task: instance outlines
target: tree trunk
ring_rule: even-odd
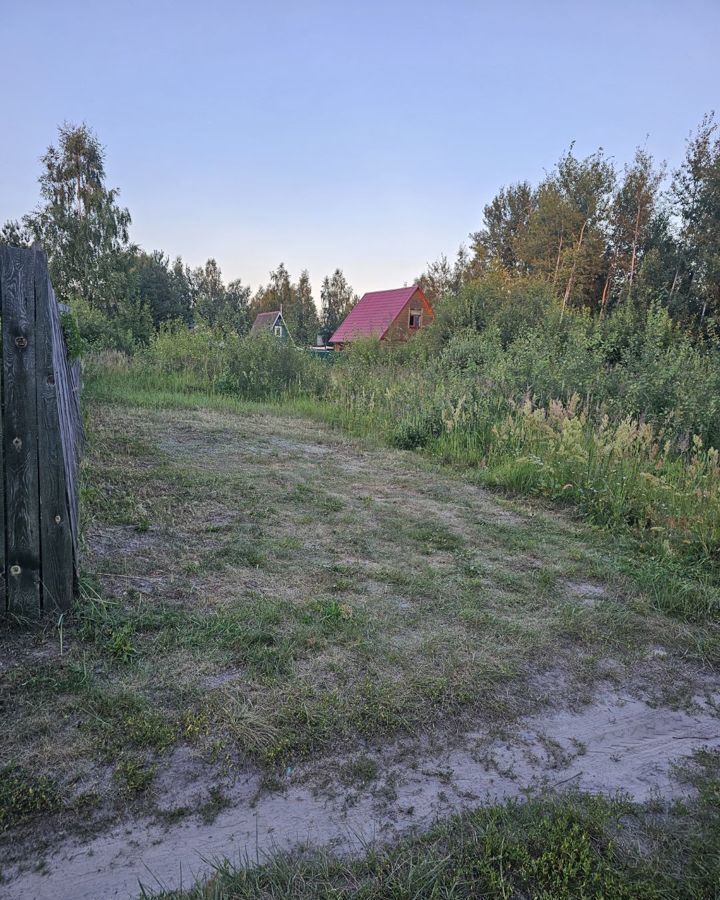
[[[558,247],[558,249],[554,274],[552,281],[553,286],[555,286],[558,278],[561,256],[563,244],[563,236],[561,232]]]
[[[638,207],[633,238],[632,252],[629,276],[629,287],[628,296],[631,297],[637,258],[637,249],[639,237],[640,225],[640,214],[641,210],[639,196],[638,199]]]
[[[601,300],[601,318],[603,318],[606,312],[608,294],[611,281],[612,273],[608,272],[603,289]]]
[[[586,219],[583,223],[574,255],[573,264],[564,295],[561,310],[561,320],[564,315],[566,308],[572,289],[576,272],[578,256],[582,246],[587,222]]]

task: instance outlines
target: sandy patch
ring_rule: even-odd
[[[369,784],[348,788],[335,773],[352,758],[320,762],[287,774],[284,791],[262,792],[258,772],[241,772],[225,791],[230,804],[210,825],[193,816],[167,827],[148,820],[128,821],[88,841],[68,840],[47,857],[44,872],[7,870],[3,896],[11,900],[88,900],[138,897],[141,883],[148,889],[187,887],[196,878],[209,874],[213,861],[225,858],[237,862],[260,859],[272,851],[303,843],[349,851],[358,850],[369,841],[390,839],[466,808],[523,796],[528,791],[563,790],[571,786],[590,792],[624,792],[636,801],[681,795],[684,789],[673,777],[673,764],[703,747],[720,748],[720,723],[708,706],[691,712],[654,707],[642,700],[608,692],[580,711],[528,717],[502,739],[490,738],[482,731],[467,732],[449,748],[437,740],[406,741],[363,754],[375,763],[381,776]],[[181,753],[177,756],[184,789],[171,791],[173,803],[197,801],[204,777],[193,759]],[[164,782],[174,783],[171,770],[163,775]]]

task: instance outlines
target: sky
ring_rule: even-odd
[[[317,295],[322,277],[340,266],[358,293],[410,284],[442,252],[451,256],[482,223],[482,210],[501,186],[523,179],[538,181],[572,143],[580,156],[602,147],[622,167],[641,143],[674,168],[680,163],[688,135],[720,100],[720,0],[502,0],[413,0],[297,0],[170,2],[36,0],[31,4],[0,0],[0,221],[21,216],[38,203],[39,159],[64,121],[89,124],[105,146],[108,186],[118,187],[133,219],[131,238],[146,250],[161,249],[195,266],[216,257],[226,280],[239,278],[256,288],[282,260],[294,278],[307,267]]]

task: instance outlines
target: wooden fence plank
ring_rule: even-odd
[[[68,360],[59,314],[59,307],[53,291],[50,286],[50,317],[54,335],[53,348],[60,419],[60,436],[62,444],[71,531],[74,554],[76,582],[79,571],[79,520],[78,509],[79,487],[79,466],[83,443],[83,430],[80,403],[80,363],[76,360],[71,364]]]
[[[11,611],[35,616],[41,607],[40,584],[40,553],[39,498],[37,452],[37,420],[35,346],[35,298],[33,272],[34,254],[26,250],[0,246],[0,268],[2,281],[3,381],[4,425],[3,438],[5,469],[7,604]]]
[[[3,380],[2,365],[2,341],[0,338],[0,526],[3,530],[0,536],[0,611],[7,609],[6,578],[6,564],[5,503],[4,443],[2,438],[4,434],[3,421],[3,402],[4,398],[2,384]],[[2,278],[1,274],[2,264],[2,259],[0,256],[0,323],[2,323]]]
[[[74,557],[62,437],[59,395],[65,376],[62,366],[64,359],[59,360],[54,352],[55,336],[51,311],[56,302],[51,292],[46,260],[43,252],[37,249],[34,253],[34,273],[36,316],[36,360],[38,431],[38,457],[40,512],[41,586],[43,608],[65,610],[71,607],[74,588]]]

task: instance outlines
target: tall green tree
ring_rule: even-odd
[[[326,343],[359,299],[340,268],[336,268],[332,275],[324,277],[321,288],[321,300],[320,335]]]
[[[694,136],[688,141],[685,160],[674,176],[672,194],[681,223],[680,235],[685,261],[683,277],[683,291],[687,299],[688,311],[702,319],[720,314],[720,135],[714,113],[705,116]]]
[[[213,326],[220,324],[222,320],[225,306],[225,289],[220,268],[215,258],[209,258],[205,265],[192,271],[191,276],[191,282],[193,298],[193,314]]]
[[[159,250],[149,254],[142,251],[127,254],[127,288],[129,297],[134,296],[148,307],[155,327],[166,321],[173,320],[181,320],[187,323],[192,322],[192,311],[186,275],[180,262],[177,270],[171,269],[169,258]]]
[[[525,181],[508,187],[503,187],[489,204],[485,206],[483,213],[484,228],[471,236],[472,248],[476,258],[481,261],[496,260],[507,271],[525,271],[528,263],[519,252],[518,242],[523,233],[527,231],[531,215],[536,207],[536,196],[529,183]]]
[[[562,294],[562,310],[571,302],[590,307],[597,307],[599,290],[605,266],[605,251],[607,246],[608,218],[616,178],[613,166],[600,151],[584,159],[576,158],[571,149],[560,161],[557,168],[557,180],[566,206],[570,240],[565,256],[564,290]]]
[[[458,250],[455,261],[452,265],[446,255],[442,254],[439,258],[429,265],[423,274],[417,279],[417,283],[421,288],[431,303],[434,304],[449,295],[456,295],[461,289],[471,272],[467,248],[462,244]]]
[[[483,228],[472,236],[473,257],[469,270],[474,274],[498,268],[512,275],[540,276],[552,284],[563,310],[569,305],[596,308],[599,304],[607,261],[606,257],[609,229],[609,213],[615,182],[614,168],[601,151],[583,159],[577,157],[571,148],[561,158],[553,171],[535,188],[525,181],[504,189],[485,207]]]
[[[282,310],[284,315],[292,307],[294,299],[293,288],[286,266],[281,262],[275,270],[271,271],[268,285],[259,287],[254,295],[250,304],[250,315],[253,320],[259,313],[277,310]]]
[[[659,192],[664,176],[664,167],[656,167],[652,156],[642,148],[637,148],[633,163],[625,166],[623,177],[613,198],[610,213],[611,225],[609,263],[600,305],[604,311],[610,300],[622,296],[631,300],[637,275],[657,226]]]
[[[168,267],[168,272],[172,297],[172,306],[179,311],[180,318],[192,322],[192,306],[193,294],[191,270],[188,266],[184,265],[182,258],[178,255]]]
[[[80,297],[91,306],[109,311],[116,309],[124,288],[124,263],[122,256],[129,243],[130,213],[118,203],[119,190],[107,188],[105,182],[105,152],[95,134],[85,125],[76,126],[66,123],[59,128],[58,145],[49,147],[42,159],[43,169],[40,179],[41,203],[35,211],[24,217],[23,222],[30,233],[41,242],[48,255],[51,276],[56,290],[62,298]]]
[[[249,305],[252,291],[248,285],[243,285],[241,279],[236,279],[228,284],[225,294],[225,303],[224,320],[227,327],[241,335],[246,334],[251,324],[250,320]]]
[[[309,274],[307,270],[303,270],[296,285],[293,286],[291,303],[284,313],[290,332],[297,344],[302,345],[314,344],[318,334],[319,322],[317,311],[313,298]]]

